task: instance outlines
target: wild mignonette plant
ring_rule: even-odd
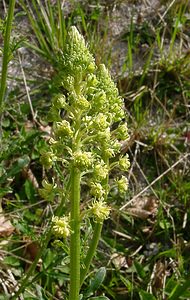
[[[67,41],[61,62],[63,67],[61,83],[64,94],[55,95],[49,115],[53,123],[53,134],[49,141],[49,150],[41,156],[41,162],[47,170],[53,168],[58,171],[63,187],[58,189],[57,184],[43,181],[43,187],[40,191],[41,195],[51,201],[56,193],[61,194],[61,202],[52,219],[52,230],[57,239],[69,241],[70,271],[70,283],[69,300],[79,300],[80,289],[88,272],[100,238],[103,223],[109,216],[111,208],[106,201],[111,188],[110,184],[109,175],[114,168],[118,168],[124,172],[128,170],[130,165],[128,155],[120,156],[121,143],[128,138],[128,129],[125,121],[124,104],[123,100],[119,95],[118,91],[106,68],[103,64],[96,66],[95,61],[88,49],[82,36],[75,27],[71,27],[67,37]],[[121,178],[112,179],[112,185],[117,186],[119,193],[125,193],[128,187],[128,180],[123,174]],[[85,225],[91,223],[93,232],[90,242],[84,250],[82,235],[85,230]],[[69,207],[68,212],[64,207]]]
[[[50,151],[43,155],[41,160],[46,168],[57,167],[61,163],[64,167],[64,172],[63,177],[68,179],[62,191],[64,198],[67,198],[70,204],[70,210],[67,215],[54,216],[52,220],[53,224],[52,229],[60,238],[66,238],[70,239],[70,285],[69,300],[79,300],[80,288],[84,281],[88,271],[99,241],[104,220],[108,218],[111,209],[107,202],[107,197],[110,190],[109,179],[109,173],[114,168],[119,168],[123,171],[127,171],[130,165],[128,155],[121,157],[119,156],[122,141],[128,139],[128,128],[124,120],[125,116],[123,99],[119,95],[118,90],[111,78],[107,69],[103,64],[96,66],[94,58],[89,51],[82,36],[75,27],[71,27],[68,33],[67,42],[62,59],[63,71],[63,75],[61,84],[65,91],[64,95],[57,95],[53,100],[50,115],[53,121],[53,135],[50,141]],[[81,262],[81,232],[82,222],[84,226],[85,219],[91,219],[93,226],[93,233],[92,238],[88,246],[88,250],[83,262]],[[115,183],[120,193],[126,192],[129,183],[124,175],[120,178],[116,178]],[[85,204],[81,206],[82,196],[82,185],[86,185],[87,194]],[[50,189],[57,188],[46,182],[43,187],[51,194]],[[61,117],[61,111],[64,111],[64,117]],[[59,212],[63,209],[60,205]]]

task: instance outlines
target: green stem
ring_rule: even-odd
[[[81,173],[77,168],[73,167],[71,173],[71,229],[72,231],[70,245],[70,285],[69,300],[79,300],[80,284],[80,187]]]
[[[92,239],[86,257],[84,261],[84,267],[81,271],[80,285],[82,286],[82,285],[90,267],[91,263],[96,251],[98,244],[98,243],[100,239],[102,228],[103,223],[96,223]]]
[[[7,72],[10,55],[10,39],[12,24],[14,14],[15,0],[10,0],[9,3],[8,15],[6,25],[4,41],[3,54],[2,70],[1,74],[0,93],[0,114],[2,113],[3,107],[3,103],[6,87]]]

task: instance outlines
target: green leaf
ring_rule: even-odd
[[[26,155],[23,155],[25,156],[19,158],[16,163],[12,166],[11,170],[8,172],[7,176],[10,177],[15,175],[19,173],[24,167],[28,166],[29,162],[30,162],[30,158]]]
[[[13,177],[17,174],[21,172],[21,170],[29,164],[30,160],[29,156],[25,155],[19,158],[18,159],[11,167],[10,170],[8,170],[7,174],[1,177],[0,179],[0,183],[6,182],[7,178]]]
[[[163,230],[171,228],[171,223],[165,220],[161,220],[159,223],[159,224],[162,230],[163,228]]]
[[[168,298],[168,300],[178,300],[180,296],[182,296],[185,292],[190,286],[190,278],[188,277],[184,282],[180,283],[177,284],[173,289]]]
[[[4,196],[9,193],[12,193],[12,189],[9,187],[5,187],[3,188],[4,187],[0,188],[0,198],[2,198]]]
[[[49,267],[54,259],[55,257],[53,253],[50,249],[47,249],[46,253],[45,258],[43,261],[44,267],[45,269]]]
[[[8,256],[4,258],[3,262],[7,265],[14,267],[16,267],[20,266],[20,263],[18,259],[14,257],[10,256]]]
[[[25,192],[26,195],[28,200],[30,201],[34,200],[35,190],[33,185],[31,181],[27,180],[26,180],[24,184]]]
[[[106,273],[106,269],[105,267],[101,267],[97,272],[94,279],[91,281],[90,285],[85,293],[84,297],[90,297],[88,296],[93,295],[94,292],[98,290],[98,289],[102,283],[105,277]]]
[[[0,300],[9,300],[11,298],[9,296],[1,295],[0,296]]]
[[[7,128],[10,126],[10,119],[6,118],[7,119],[3,119],[1,122],[2,127]]]
[[[146,276],[146,274],[142,265],[136,261],[134,263],[137,273],[141,279],[144,279]]]
[[[176,258],[177,252],[176,254],[176,249],[171,248],[171,249],[161,252],[156,256],[158,257],[160,257],[164,256],[165,257],[169,257]]]
[[[141,290],[139,293],[140,297],[141,300],[156,300],[156,298],[151,294],[145,291]]]
[[[110,300],[108,297],[104,296],[99,296],[97,297],[92,297],[87,300]]]

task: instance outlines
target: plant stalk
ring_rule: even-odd
[[[70,285],[69,300],[79,300],[80,284],[80,187],[81,173],[78,169],[73,166],[71,173],[71,228],[72,234],[71,232],[70,251]]]
[[[96,223],[92,239],[86,257],[84,261],[84,268],[82,269],[81,270],[80,285],[82,286],[83,283],[90,267],[91,263],[96,251],[101,234],[103,223]]]
[[[9,3],[8,13],[5,31],[4,43],[3,52],[3,58],[1,75],[0,90],[0,115],[2,114],[3,108],[3,103],[5,94],[6,86],[7,72],[10,55],[10,39],[12,24],[14,13],[15,4],[15,0],[10,0]]]

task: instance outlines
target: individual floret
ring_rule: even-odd
[[[118,190],[118,191],[120,194],[124,194],[128,189],[129,184],[128,179],[124,176],[122,176],[121,179],[118,180],[117,178],[116,183]]]
[[[109,217],[110,212],[111,208],[107,205],[105,201],[101,200],[97,201],[93,201],[92,205],[90,207],[90,212],[95,222],[100,223],[101,223],[106,219]]]
[[[55,235],[60,238],[65,238],[69,236],[71,232],[71,229],[69,223],[69,217],[66,216],[62,217],[55,216],[52,218],[52,222],[53,224],[52,229]]]
[[[122,171],[128,171],[130,167],[130,163],[129,156],[127,153],[125,156],[120,158],[119,161],[119,166]]]
[[[91,152],[86,152],[78,151],[73,153],[73,162],[74,166],[78,168],[79,170],[83,171],[87,171],[92,168],[93,164],[93,157]]]

